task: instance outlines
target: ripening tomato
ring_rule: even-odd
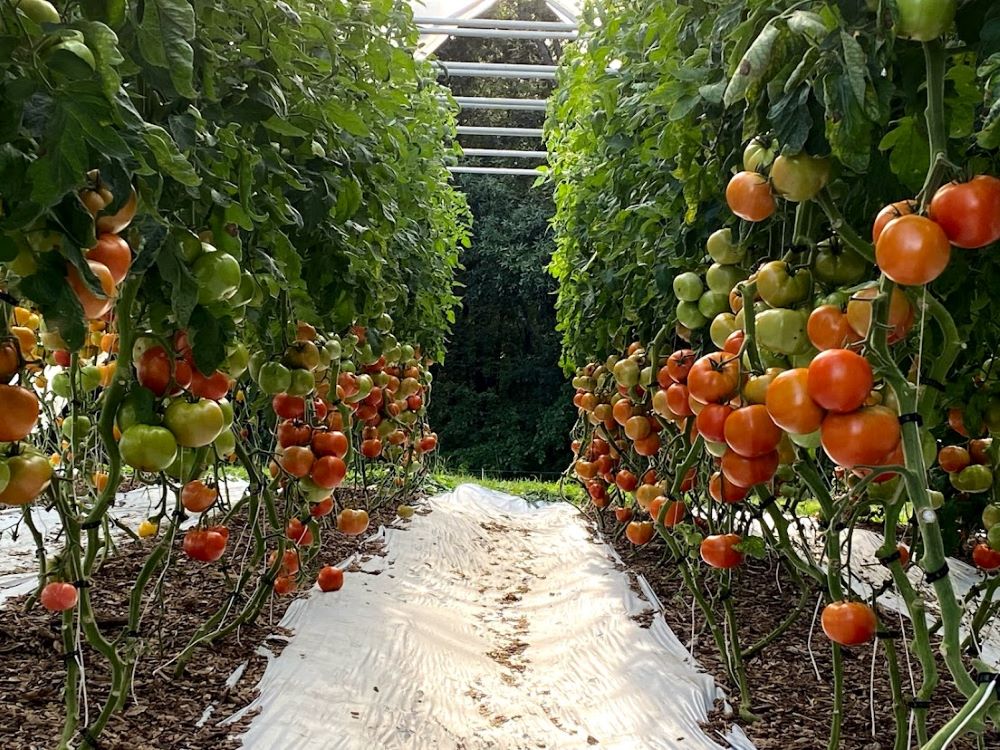
[[[749,492],[749,488],[738,486],[727,480],[721,472],[717,471],[712,474],[709,484],[709,492],[711,497],[717,502],[732,504],[739,502],[746,498]]]
[[[290,446],[282,451],[278,460],[280,467],[293,476],[299,478],[303,477],[309,474],[315,461],[315,457],[310,448],[302,446]]]
[[[344,575],[341,569],[328,565],[321,568],[317,576],[317,584],[321,591],[326,592],[338,591],[342,588],[344,581]]]
[[[122,238],[115,234],[106,233],[99,236],[97,244],[86,253],[86,258],[104,264],[108,269],[115,284],[120,284],[126,277],[132,261],[130,248]]]
[[[313,429],[307,424],[292,420],[282,420],[277,427],[277,439],[278,445],[282,448],[287,448],[293,446],[308,446],[313,439]]]
[[[78,601],[78,591],[73,584],[65,582],[50,582],[43,588],[39,598],[41,604],[47,611],[58,612],[66,611],[75,607]]]
[[[767,219],[775,212],[776,204],[771,187],[765,177],[755,172],[743,171],[732,177],[726,188],[726,197],[727,203],[734,214],[740,218],[752,222],[757,222]]]
[[[698,431],[705,439],[718,443],[725,442],[725,424],[734,411],[729,405],[711,403],[706,405],[696,417],[696,424]]]
[[[939,188],[933,197],[930,207],[930,217],[940,225],[950,242],[960,248],[972,249],[984,247],[1000,240],[1000,179],[986,175],[980,175],[965,183],[953,182]]]
[[[113,305],[116,292],[115,282],[107,266],[95,260],[87,260],[88,266],[97,280],[104,296],[99,296],[92,291],[75,265],[69,264],[67,278],[69,285],[83,308],[85,317],[89,319],[96,319],[101,317],[109,311]]]
[[[225,373],[217,370],[208,376],[202,374],[195,366],[191,371],[189,391],[196,396],[217,401],[225,398],[232,384],[231,378]]]
[[[770,481],[777,470],[779,463],[779,455],[777,450],[752,458],[743,457],[729,448],[722,457],[721,470],[724,477],[737,486],[747,488]]]
[[[633,403],[626,398],[622,398],[614,403],[612,411],[613,418],[619,425],[624,426],[633,415]]]
[[[298,552],[295,549],[285,550],[282,556],[282,562],[277,574],[284,576],[294,575],[299,571],[300,565]],[[277,552],[273,551],[268,558],[268,567],[273,566],[277,559]]]
[[[722,352],[713,352],[702,357],[693,364],[687,377],[687,387],[691,397],[704,404],[728,401],[738,390],[740,378],[740,370],[739,357]]]
[[[627,469],[623,469],[616,474],[615,481],[616,486],[624,492],[631,492],[635,491],[639,483],[639,479],[634,473]]]
[[[904,568],[908,566],[910,559],[910,551],[906,546],[902,545],[897,545],[897,552],[899,556],[899,560],[900,564]]]
[[[677,525],[681,523],[687,514],[687,505],[682,501],[672,501],[661,495],[655,498],[650,504],[648,510],[651,517],[654,521],[659,518],[661,511],[663,511],[662,525],[669,528]],[[666,506],[665,510],[662,509]]]
[[[292,518],[286,525],[286,537],[295,543],[304,546],[310,546],[313,542],[313,536],[311,528],[305,524],[298,518]]]
[[[877,466],[896,449],[901,437],[899,421],[896,414],[889,408],[882,406],[869,406],[847,414],[830,413],[824,418],[821,428],[821,439],[824,450],[835,463],[846,468],[853,468],[866,465]]]
[[[215,528],[208,529],[194,528],[186,532],[183,542],[184,552],[192,559],[203,562],[214,562],[221,558],[225,551],[227,536]]]
[[[658,434],[654,432],[641,440],[635,441],[634,448],[637,454],[646,457],[654,456],[659,451],[661,443]]]
[[[639,546],[648,543],[652,538],[654,534],[654,524],[650,521],[633,521],[626,526],[625,534],[628,540],[634,545]]]
[[[877,619],[874,611],[867,605],[861,602],[841,601],[831,603],[824,608],[821,618],[822,628],[829,639],[843,646],[853,646],[860,645],[870,642],[874,636],[877,628]]]
[[[369,514],[364,509],[343,509],[337,517],[337,530],[349,536],[357,536],[365,532],[369,525]]]
[[[820,429],[825,411],[808,394],[808,370],[804,368],[795,368],[778,374],[767,388],[765,404],[769,414],[776,425],[790,433],[798,435],[808,434]]]
[[[688,417],[694,414],[689,401],[689,392],[686,385],[679,383],[675,383],[667,388],[666,393],[667,407],[671,412],[679,417]]]
[[[665,366],[670,377],[675,382],[680,383],[684,383],[696,358],[695,352],[690,349],[682,349],[673,352],[668,358]]]
[[[736,534],[730,533],[718,535],[708,535],[700,544],[700,555],[703,561],[712,567],[720,569],[731,569],[741,565],[745,555],[734,547],[742,542],[742,538]]]
[[[959,472],[971,464],[971,456],[968,450],[960,446],[952,446],[944,446],[938,453],[938,462],[942,469],[949,473]]]
[[[725,443],[736,453],[747,458],[755,458],[770,453],[776,449],[784,432],[773,422],[765,405],[755,404],[738,409],[726,420],[724,434]]]
[[[807,333],[810,341],[817,350],[824,351],[830,349],[841,349],[852,343],[860,341],[859,337],[850,326],[847,316],[841,309],[833,305],[822,305],[812,310],[807,323]]]
[[[625,425],[625,433],[628,438],[632,440],[640,440],[648,436],[651,431],[651,426],[649,421],[645,415],[636,415],[629,418]]]
[[[951,246],[943,228],[933,221],[918,215],[907,215],[889,222],[882,232],[876,245],[876,262],[884,274],[896,283],[908,286],[917,286],[929,283],[938,277],[946,268],[950,259]]]
[[[738,355],[741,353],[745,337],[744,331],[740,330],[735,330],[726,337],[723,347],[723,351],[729,354]]]
[[[18,386],[0,384],[0,414],[4,415],[0,421],[0,442],[14,442],[24,439],[34,428],[39,418],[40,408],[37,396],[28,389]]]
[[[869,395],[874,384],[874,378],[871,366],[867,359],[848,349],[829,349],[818,354],[808,366],[807,388],[810,398],[823,408],[836,413],[845,413],[854,411],[862,406]]]
[[[171,372],[172,358],[162,346],[157,345],[145,350],[139,358],[136,368],[138,381],[140,385],[152,391],[154,395],[160,397],[165,395],[171,379]]]
[[[904,338],[912,327],[915,317],[914,309],[906,295],[898,288],[894,288],[890,297],[888,322],[890,327],[887,338],[888,343],[892,344]],[[871,324],[872,308],[871,300],[877,296],[879,290],[875,287],[867,287],[854,293],[847,305],[847,318],[852,329],[862,338],[866,337]]]
[[[190,512],[201,513],[207,510],[213,505],[218,497],[218,493],[216,489],[207,485],[202,480],[193,480],[186,483],[181,490],[181,502],[185,509]]]

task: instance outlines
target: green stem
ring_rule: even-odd
[[[823,189],[815,199],[827,216],[833,230],[844,244],[859,254],[870,263],[875,263],[875,257],[873,245],[866,241],[849,225],[827,189]]]
[[[940,170],[936,167],[947,159],[948,138],[944,99],[945,87],[946,61],[944,46],[940,40],[936,39],[923,45],[926,70],[927,105],[925,111],[930,152],[929,159],[930,168],[921,192],[921,209],[926,207],[940,183]]]
[[[756,340],[755,329],[755,316],[754,299],[757,287],[755,281],[740,283],[737,288],[743,300],[744,326],[744,348],[750,361],[751,369],[756,373],[763,373],[763,366]]]

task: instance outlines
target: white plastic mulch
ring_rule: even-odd
[[[649,628],[642,628],[634,616],[653,611],[654,605],[637,595],[607,545],[594,543],[578,511],[567,504],[529,505],[525,500],[464,484],[454,492],[429,499],[430,515],[417,515],[405,530],[382,529],[386,555],[371,557],[345,576],[345,587],[337,593],[313,594],[292,604],[281,624],[295,631],[284,651],[269,663],[260,685],[260,697],[248,709],[260,708],[242,739],[250,750],[480,749],[589,748],[714,750],[727,747],[754,750],[742,731],[734,727],[727,738],[709,738],[699,725],[721,694],[711,677],[701,672],[658,613]]]

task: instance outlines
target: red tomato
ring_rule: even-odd
[[[108,269],[115,284],[120,284],[126,276],[132,261],[130,248],[127,243],[116,234],[107,233],[99,235],[97,244],[86,253],[86,258],[104,264]]]
[[[313,536],[310,528],[297,518],[293,518],[286,524],[286,534],[287,538],[299,545],[306,546],[310,546],[313,542]]]
[[[938,462],[942,469],[949,473],[959,472],[971,464],[972,460],[969,451],[962,446],[944,446],[938,453]]]
[[[317,576],[317,584],[322,592],[331,592],[341,590],[344,580],[343,570],[329,565],[321,568]]]
[[[985,571],[992,571],[1000,568],[1000,552],[994,550],[984,543],[979,543],[973,548],[972,555],[973,562],[976,566]]]
[[[184,508],[190,512],[201,513],[207,510],[213,505],[218,497],[218,493],[216,489],[207,485],[202,480],[193,480],[186,483],[181,490],[181,501]]]
[[[342,458],[332,456],[323,456],[316,460],[311,469],[311,478],[315,484],[326,489],[333,489],[340,485],[345,477],[347,472],[347,467]]]
[[[278,460],[280,467],[293,476],[299,478],[303,477],[309,474],[313,466],[316,457],[308,447],[300,446],[290,446],[282,451]]]
[[[741,351],[745,338],[745,333],[741,330],[736,330],[727,336],[724,342],[723,351],[729,354],[738,355]]]
[[[721,472],[717,471],[712,474],[709,484],[709,491],[710,495],[715,501],[730,504],[738,503],[747,497],[750,488],[738,486],[725,479]]]
[[[687,377],[696,358],[695,352],[690,349],[682,349],[674,352],[669,356],[666,365],[665,365],[667,372],[674,382],[681,383],[686,382]]]
[[[628,540],[633,544],[637,546],[648,543],[652,538],[654,534],[654,524],[650,521],[633,521],[626,526],[625,534]]]
[[[632,520],[634,513],[631,508],[623,507],[615,508],[615,518],[620,523],[627,523]]]
[[[1000,240],[1000,179],[985,175],[980,175],[965,183],[952,182],[939,188],[931,200],[930,217],[941,226],[951,243],[961,248],[980,248]]]
[[[231,387],[232,381],[227,374],[217,370],[207,377],[195,367],[192,369],[189,389],[191,393],[197,396],[217,401],[225,397]]]
[[[183,541],[183,550],[192,559],[203,562],[214,562],[221,558],[225,551],[228,535],[223,533],[224,529],[217,527],[204,529],[194,528],[187,531]]]
[[[304,398],[297,396],[292,396],[286,393],[279,393],[272,398],[272,407],[279,418],[285,419],[302,420],[305,415],[305,402]]]
[[[663,506],[667,506],[663,519],[663,525],[666,527],[672,527],[680,523],[686,515],[687,508],[685,503],[681,501],[671,501],[663,496],[657,496],[650,504],[648,511],[650,515],[654,520],[658,518]]]
[[[900,428],[897,416],[891,409],[883,406],[870,406],[845,414],[830,413],[824,418],[821,429],[821,439],[824,450],[835,463],[846,468],[853,468],[866,465],[877,466],[895,450],[900,440]]]
[[[669,373],[669,368],[664,364],[657,372],[657,383],[661,389],[665,389],[675,382]]]
[[[593,504],[599,508],[603,508],[607,506],[609,502],[607,491],[607,485],[602,481],[598,479],[592,479],[587,482],[587,490]]]
[[[777,470],[779,462],[779,455],[777,450],[754,458],[743,457],[731,449],[726,451],[722,458],[721,469],[723,476],[730,482],[740,487],[747,488],[770,481]]]
[[[859,337],[850,326],[847,316],[840,308],[832,305],[823,305],[813,310],[809,317],[807,325],[807,331],[811,344],[821,351],[844,348],[848,344],[860,341]]]
[[[723,352],[713,352],[698,359],[692,366],[687,378],[687,386],[691,396],[702,403],[716,403],[728,401],[738,391],[740,375],[739,357]]]
[[[724,431],[725,442],[736,453],[747,458],[756,458],[775,451],[784,432],[773,422],[765,405],[756,404],[738,409],[726,420]]]
[[[913,307],[904,293],[898,288],[894,288],[890,296],[889,313],[889,322],[890,329],[887,339],[890,344],[903,339],[911,329],[915,319],[915,315]],[[847,316],[850,326],[860,338],[866,337],[871,324],[872,306],[871,300],[879,294],[876,287],[866,287],[854,293],[847,305]]]
[[[284,575],[276,578],[273,587],[274,592],[279,595],[286,595],[295,590],[295,579],[291,576]]]
[[[718,443],[725,442],[725,423],[735,411],[727,405],[711,403],[706,405],[696,417],[696,423],[698,431],[705,439]]]
[[[694,414],[689,402],[689,392],[687,386],[679,383],[675,383],[667,388],[666,394],[667,402],[667,406],[672,413],[680,417],[688,417]]]
[[[872,244],[877,243],[886,225],[893,220],[902,216],[913,214],[916,209],[916,204],[912,201],[900,201],[889,205],[880,210],[873,224],[872,233]]]
[[[310,513],[311,517],[316,518],[322,517],[328,515],[332,512],[334,505],[333,498],[329,496],[317,503],[312,504],[310,508]]]
[[[824,609],[821,617],[821,621],[824,632],[830,640],[844,646],[855,646],[870,642],[874,636],[877,628],[877,618],[872,608],[861,602],[842,601],[829,604]]]
[[[700,546],[700,554],[703,561],[712,567],[722,569],[730,569],[740,566],[744,559],[744,554],[733,548],[742,542],[742,538],[738,534],[728,533],[730,534],[712,535],[705,537]]]
[[[929,283],[938,277],[947,266],[950,259],[951,246],[943,229],[936,223],[925,217],[914,215],[907,215],[889,222],[882,232],[876,246],[876,262],[884,274],[896,283],[908,286],[917,286]]]
[[[779,373],[768,386],[765,400],[767,411],[776,425],[792,434],[809,434],[819,429],[823,420],[824,410],[808,394],[808,370],[804,368],[797,368]]]
[[[282,563],[279,569],[279,575],[285,576],[296,574],[299,570],[300,565],[298,552],[293,549],[284,551],[282,558]],[[268,567],[273,566],[277,558],[277,551],[270,553],[268,560]]]
[[[809,397],[821,407],[831,412],[842,413],[851,412],[861,407],[870,394],[874,382],[872,369],[867,359],[848,349],[831,349],[822,352],[813,359],[808,368],[807,387]]]
[[[360,452],[365,458],[372,459],[376,458],[382,453],[382,441],[376,438],[363,440],[360,447]]]
[[[293,446],[304,446],[309,445],[313,435],[313,430],[309,425],[292,420],[286,420],[279,423],[277,430],[277,438],[278,444],[281,448],[285,448]]]
[[[615,482],[619,489],[625,492],[632,492],[637,488],[639,481],[638,477],[632,472],[626,469],[623,469],[616,475]]]
[[[658,434],[653,433],[641,440],[635,441],[634,446],[636,453],[645,457],[650,457],[656,455],[660,448],[661,443]]]
[[[165,395],[171,379],[171,366],[173,359],[162,346],[153,346],[146,350],[140,357],[136,368],[137,372],[137,379],[140,385],[152,391],[154,395],[160,397]]]

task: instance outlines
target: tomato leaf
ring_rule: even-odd
[[[161,127],[146,123],[142,134],[144,141],[152,153],[158,166],[168,175],[182,184],[191,187],[201,184],[201,179],[188,160],[179,150],[167,132]]]
[[[121,77],[116,67],[125,61],[118,47],[118,38],[114,31],[106,25],[97,21],[91,21],[79,24],[86,40],[87,45],[94,54],[97,73],[101,80],[103,90],[108,100],[113,100],[121,85]],[[124,4],[122,0],[121,4],[124,11]]]
[[[38,255],[38,268],[36,273],[21,280],[19,289],[23,295],[35,303],[50,328],[58,331],[69,348],[75,350],[83,346],[86,336],[86,327],[84,323],[82,307],[66,280],[66,264],[58,253],[51,252]]]
[[[198,285],[196,279],[178,254],[179,248],[177,242],[171,241],[162,248],[158,255],[156,263],[160,275],[171,287],[170,303],[180,329],[187,327],[193,311],[197,303],[198,291]]]
[[[190,44],[195,35],[195,15],[193,7],[184,0],[147,0],[144,6],[142,18],[138,30],[139,48],[146,61],[155,66],[167,70],[177,92],[186,98],[194,99],[197,95],[193,85],[194,52]]]
[[[205,308],[199,305],[193,310],[187,327],[196,367],[203,373],[213,373],[222,363],[226,357],[225,345],[226,341],[225,326]]]
[[[921,187],[929,165],[929,148],[926,138],[919,128],[915,116],[907,115],[899,120],[894,128],[886,133],[879,144],[879,150],[890,152],[889,159],[891,171],[908,187],[915,193]]]

